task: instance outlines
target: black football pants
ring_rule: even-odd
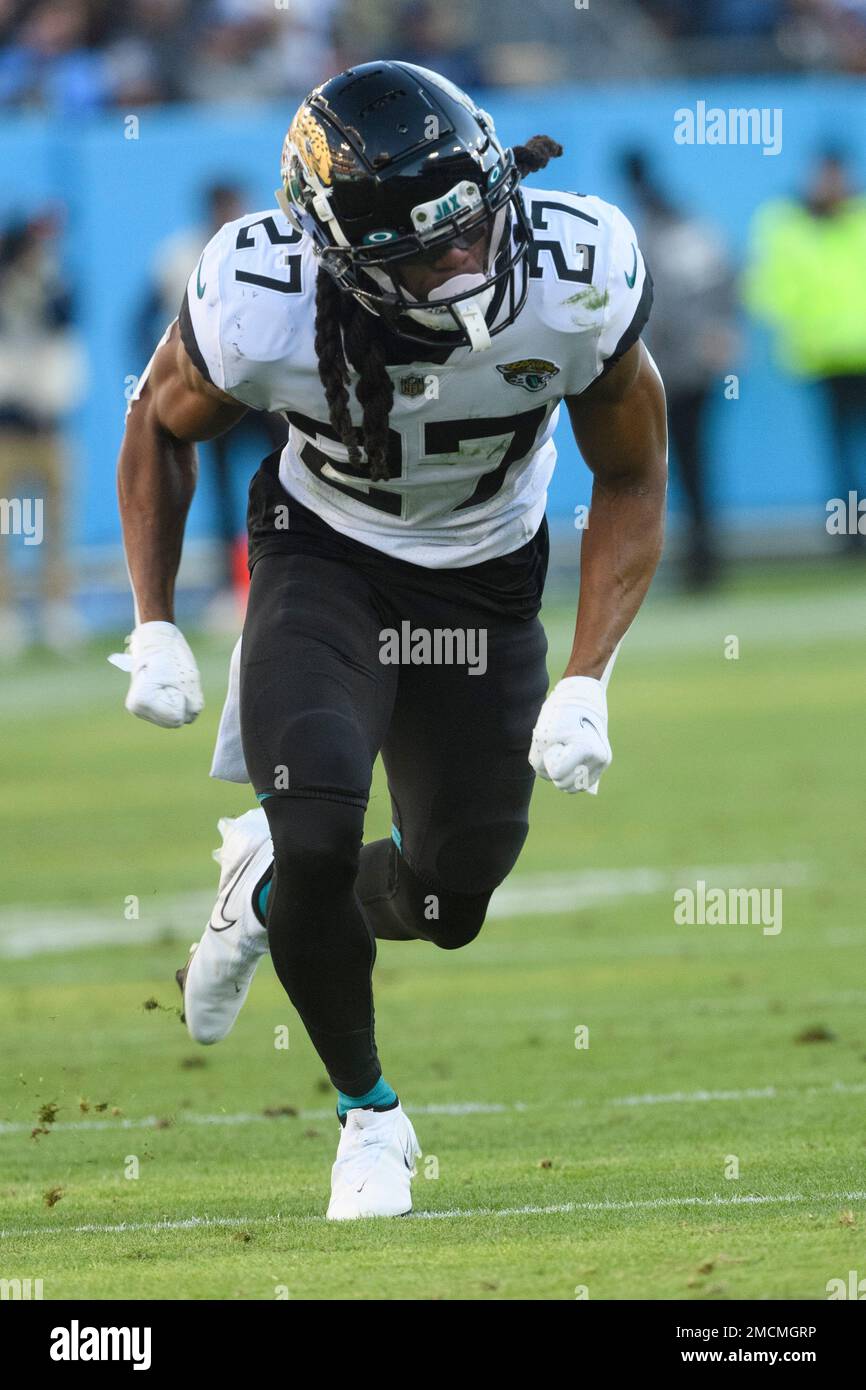
[[[447,950],[470,943],[481,928],[492,891],[512,869],[526,837],[533,776],[527,758],[533,726],[547,689],[546,642],[540,622],[481,610],[457,571],[435,595],[403,584],[384,556],[380,572],[361,572],[349,562],[307,554],[269,554],[255,562],[243,639],[241,705],[243,747],[250,778],[268,817],[276,857],[266,919],[273,964],[336,1088],[353,1096],[372,1089],[381,1074],[375,1043],[371,976],[377,939],[426,939]],[[475,665],[390,663],[382,655],[411,655],[402,625],[408,621],[411,632],[475,632],[466,651]],[[392,838],[361,845],[374,761],[380,750],[387,775],[393,822]],[[397,654],[392,635],[404,633],[403,649]]]

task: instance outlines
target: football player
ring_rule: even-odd
[[[285,141],[277,208],[226,224],[208,245],[130,406],[119,465],[120,508],[137,616],[127,659],[130,712],[168,728],[192,721],[203,707],[196,662],[174,620],[174,585],[195,477],[195,444],[231,428],[247,410],[283,412],[291,430],[287,446],[266,460],[251,483],[249,505],[250,596],[217,744],[213,775],[251,783],[261,807],[224,823],[219,898],[199,946],[180,975],[188,1030],[208,1044],[229,1033],[266,950],[337,1091],[341,1131],[328,1214],[333,1220],[408,1212],[418,1141],[376,1054],[371,979],[377,939],[425,940],[447,950],[467,946],[480,931],[492,892],[510,872],[525,840],[534,775],[566,792],[593,791],[611,759],[605,690],[614,655],[648,588],[661,550],[666,476],[665,409],[661,380],[639,338],[651,304],[651,282],[630,224],[619,210],[591,195],[527,190],[521,180],[562,151],[548,136],[503,149],[488,113],[439,75],[404,62],[372,62],[344,72],[313,91],[297,112]],[[594,480],[573,649],[562,678],[547,695],[546,641],[538,616],[547,562],[546,493],[556,459],[552,436],[563,400]],[[382,753],[394,815],[391,838],[361,844],[373,764]]]

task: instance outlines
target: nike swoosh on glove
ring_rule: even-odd
[[[607,710],[605,688],[599,680],[582,675],[560,680],[542,706],[532,738],[529,760],[536,773],[565,792],[572,793],[585,790],[597,795],[599,777],[612,761],[612,751],[607,736]]]
[[[162,621],[152,621],[138,625],[127,639],[127,652],[114,654],[108,657],[110,663],[132,675],[125,706],[130,713],[162,727],[173,728],[192,722],[203,709],[204,704],[199,673],[193,654],[181,632],[174,624]]]

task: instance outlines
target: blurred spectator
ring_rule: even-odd
[[[773,200],[756,212],[751,231],[751,259],[745,280],[745,298],[750,309],[774,329],[778,360],[783,368],[799,378],[819,384],[825,398],[832,422],[836,494],[844,498],[866,484],[866,285],[866,198],[853,191],[843,154],[830,148],[820,155],[811,174],[803,198]],[[852,549],[864,538],[849,536]]]
[[[209,240],[226,223],[241,217],[246,209],[241,187],[229,181],[219,181],[205,188],[202,195],[202,218],[197,225],[186,227],[172,234],[157,245],[152,257],[150,281],[136,325],[136,352],[146,361],[167,326],[177,315],[189,278]]]
[[[27,644],[28,632],[17,599],[9,557],[14,531],[24,536],[23,544],[39,547],[42,587],[41,636],[46,645],[63,652],[76,644],[81,635],[79,618],[70,604],[65,552],[66,516],[66,466],[62,435],[63,419],[82,397],[84,389],[83,351],[71,323],[70,295],[59,268],[56,252],[58,220],[50,213],[8,226],[0,239],[0,495],[4,500],[4,534],[0,535],[0,657],[12,658]]]
[[[64,114],[80,114],[102,106],[108,96],[108,77],[104,54],[95,50],[90,44],[88,7],[84,0],[44,0],[34,7],[28,7],[17,31],[13,30],[9,42],[0,51],[0,103],[48,107]]]
[[[283,98],[297,100],[331,73],[336,62],[329,32],[336,0],[289,0],[277,7],[272,0],[210,0],[184,83],[184,94],[190,99],[211,102],[251,102]]]
[[[243,532],[243,512],[232,485],[233,465],[253,448],[260,458],[284,444],[288,433],[285,421],[280,415],[250,411],[232,430],[209,443],[206,455],[214,471],[215,528],[221,547],[219,588],[205,618],[210,629],[234,631],[238,626],[237,563],[238,535]],[[240,186],[223,180],[206,188],[203,197],[203,218],[200,225],[179,230],[157,246],[152,263],[151,282],[135,325],[138,361],[147,362],[167,325],[177,316],[190,277],[208,240],[226,223],[237,219],[247,211]]]
[[[833,68],[851,72],[866,72],[866,0],[791,0],[791,18],[784,37],[786,46],[795,58],[805,66]]]
[[[443,4],[441,0],[414,0],[405,8],[400,20],[399,55],[403,60],[436,70],[462,88],[470,90],[484,82],[478,47],[469,42],[465,30],[466,7],[452,4]]]
[[[744,36],[772,33],[783,17],[787,7],[786,0],[725,0],[724,4],[695,4],[693,0],[643,0],[644,7],[669,34],[680,37],[722,36],[735,35]]]
[[[643,153],[629,152],[623,162],[636,212],[635,218],[642,248],[654,281],[655,299],[645,338],[662,376],[666,391],[670,434],[687,508],[688,532],[684,579],[690,588],[708,587],[717,577],[718,559],[708,488],[707,417],[713,389],[720,387],[723,375],[729,371],[738,346],[734,317],[736,300],[734,271],[720,234],[710,225],[674,205],[651,175]]]
[[[726,4],[695,4],[693,0],[617,0],[617,4],[586,6],[576,24],[572,3],[544,0],[535,12],[519,0],[437,0],[173,0],[128,0],[123,6],[108,0],[0,0],[0,103],[41,107],[74,115],[110,106],[131,108],[174,101],[243,102],[296,99],[323,78],[349,65],[393,55],[436,68],[462,86],[547,85],[589,72],[595,79],[632,77],[665,71],[746,72],[822,66],[866,72],[866,0],[726,0]]]
[[[106,66],[113,104],[132,108],[180,99],[184,95],[186,74],[197,33],[197,21],[200,5],[184,0],[131,0],[112,16],[111,25],[106,15]]]

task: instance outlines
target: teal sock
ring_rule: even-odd
[[[397,1099],[396,1093],[381,1076],[374,1087],[365,1094],[359,1097],[350,1096],[338,1090],[337,1112],[340,1117],[344,1116],[350,1109],[372,1106],[379,1108],[387,1108],[395,1103]]]
[[[272,880],[269,878],[260,891],[258,896],[257,911],[257,915],[262,924],[266,925],[267,902]]]

